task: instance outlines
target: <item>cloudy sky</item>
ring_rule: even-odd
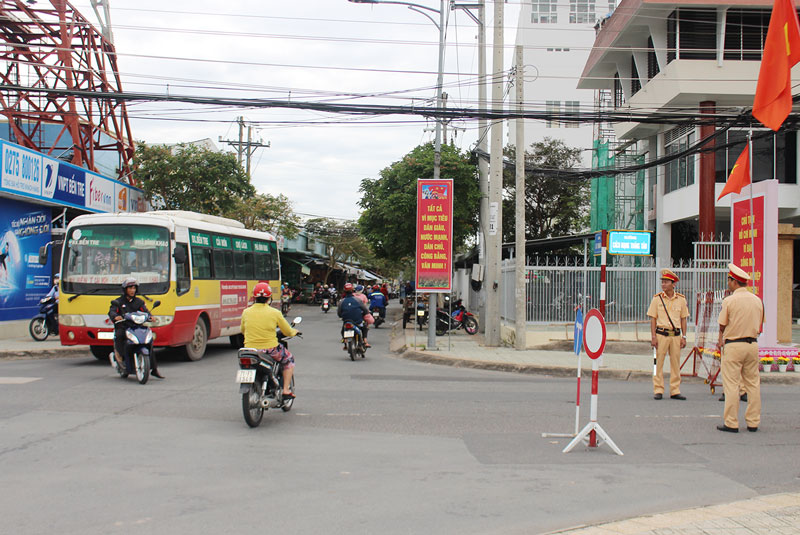
[[[354,4],[344,0],[231,0],[227,2],[195,0],[111,0],[111,20],[124,90],[149,93],[278,99],[321,102],[433,106],[436,85],[438,30],[427,18],[402,6]],[[419,144],[433,139],[433,125],[420,116],[358,117],[281,109],[248,109],[177,104],[132,103],[129,110],[134,138],[151,143],[176,143],[208,138],[232,151],[217,139],[237,139],[236,119],[240,115],[257,129],[255,136],[272,146],[257,150],[253,157],[253,183],[260,192],[286,195],[300,214],[354,219],[358,217],[358,189],[361,179],[378,177],[378,172]],[[477,25],[461,10],[449,14],[444,84],[450,107],[477,105]],[[458,123],[456,144],[466,150],[477,140],[476,123]],[[513,45],[519,4],[511,1],[505,7],[506,45]],[[96,21],[89,0],[77,0],[72,4],[90,20]],[[487,40],[490,44],[493,2],[487,1]],[[420,4],[438,9],[439,0],[416,0]],[[491,73],[491,50],[487,52],[488,69]]]

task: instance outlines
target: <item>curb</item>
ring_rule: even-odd
[[[0,351],[0,360],[27,360],[40,359],[63,358],[72,358],[86,356],[91,356],[87,348],[80,348],[58,349],[32,350],[14,350]]]

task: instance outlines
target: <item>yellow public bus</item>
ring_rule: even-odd
[[[253,286],[259,282],[269,282],[274,295],[280,296],[280,261],[275,237],[268,233],[245,229],[243,224],[235,220],[185,211],[156,211],[143,213],[92,214],[76,217],[67,228],[62,252],[59,315],[61,345],[88,345],[96,359],[106,359],[113,344],[113,324],[107,315],[111,300],[122,295],[121,283],[128,277],[137,278],[140,293],[150,309],[157,298],[162,304],[152,312],[155,346],[180,347],[188,360],[200,360],[203,356],[209,339],[228,335],[233,346],[241,346],[240,318],[249,301]]]

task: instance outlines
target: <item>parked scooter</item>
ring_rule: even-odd
[[[343,338],[345,346],[352,361],[355,361],[358,356],[365,358],[366,349],[367,349],[364,343],[361,329],[353,323],[345,320],[343,328]]]
[[[149,321],[153,318],[149,313],[140,311],[126,313],[118,323],[125,323],[125,342],[123,348],[123,367],[120,366],[114,356],[113,347],[109,357],[112,366],[122,379],[127,377],[134,372],[140,384],[146,384],[150,376],[154,357],[153,352],[154,334],[150,328]],[[153,305],[153,309],[160,306],[161,302],[157,300]]]
[[[478,332],[478,323],[474,315],[466,310],[461,299],[457,299],[453,304],[453,309],[450,314],[445,310],[441,308],[437,308],[437,313],[436,334],[440,336],[445,334],[449,331],[463,328],[468,334],[473,335]]]
[[[280,369],[280,363],[272,359],[269,355],[252,348],[243,348],[238,350],[239,369],[236,376],[236,381],[239,385],[239,392],[242,396],[242,406],[244,419],[249,427],[256,427],[260,425],[264,411],[273,408],[279,408],[286,413],[292,409],[294,398],[283,399],[283,379]],[[278,342],[288,349],[287,337],[283,335],[281,331],[277,329]],[[296,317],[291,324],[294,328],[301,323],[302,317]],[[294,377],[291,378],[290,391],[294,393],[295,389]]]
[[[321,310],[327,314],[330,309],[330,299],[328,298],[322,298]]]
[[[45,341],[50,334],[57,335],[59,331],[58,316],[58,304],[53,296],[42,298],[39,303],[39,313],[30,321],[29,328],[30,334],[35,341]]]

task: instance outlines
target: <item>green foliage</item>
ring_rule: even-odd
[[[250,197],[235,200],[232,210],[225,216],[241,222],[249,229],[271,232],[289,239],[296,237],[299,231],[300,219],[292,210],[292,204],[287,197],[281,194],[276,197],[268,194],[257,194]]]
[[[183,145],[171,148],[161,145],[150,146],[138,142],[135,156],[136,166],[133,177],[143,188],[148,199],[154,206],[166,209],[189,210],[214,215],[224,215],[232,212],[237,202],[255,195],[255,189],[233,154],[213,152],[193,145]]]
[[[417,179],[433,177],[434,152],[432,143],[428,143],[415,148],[401,159],[380,171],[380,179],[363,179],[360,188],[363,197],[360,202],[363,212],[359,220],[360,232],[371,246],[377,258],[388,259],[397,261],[415,255]],[[476,232],[478,220],[480,193],[476,167],[467,154],[450,145],[442,145],[440,177],[454,179],[453,250],[463,246]]]
[[[587,230],[589,221],[590,186],[588,181],[577,181],[545,176],[534,172],[526,171],[525,211],[526,239],[537,239],[567,235]],[[568,147],[563,141],[545,138],[540,142],[533,143],[525,154],[526,168],[533,167],[556,169],[567,169],[577,166],[580,162],[580,149]],[[514,242],[516,230],[515,205],[516,199],[515,170],[506,168],[504,172],[503,231],[504,242]],[[507,156],[513,159],[517,156],[514,147],[510,147],[505,150]]]
[[[363,263],[371,257],[371,250],[359,233],[358,224],[354,221],[339,221],[328,218],[317,218],[306,221],[305,228],[309,236],[326,244],[328,259],[328,271],[324,280],[326,284],[336,262],[344,262],[349,260]]]

